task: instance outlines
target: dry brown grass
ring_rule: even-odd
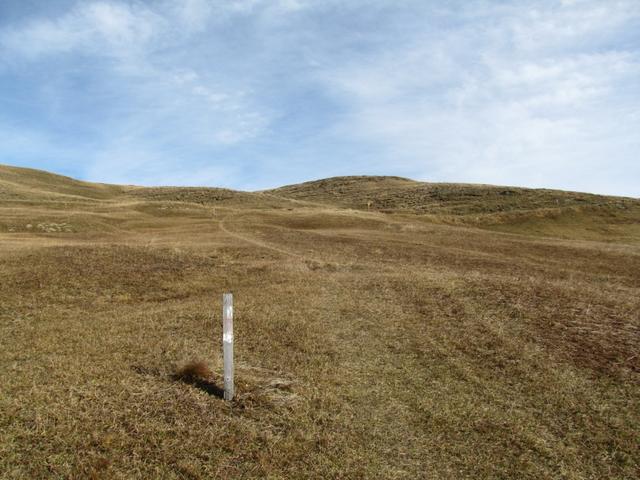
[[[193,360],[178,369],[175,375],[175,377],[188,383],[193,383],[197,381],[209,380],[213,375],[212,371],[208,366],[206,362],[202,360]]]
[[[268,193],[278,197],[362,210],[399,214],[419,215],[430,222],[469,225],[485,229],[514,233],[607,241],[618,240],[635,243],[640,236],[640,227],[637,220],[640,215],[640,201],[636,199],[543,189],[533,189],[466,184],[425,183],[396,177],[336,177],[272,190]]]
[[[640,477],[640,250],[633,207],[624,214],[635,220],[613,234],[601,231],[585,236],[585,221],[600,223],[602,212],[565,221],[561,236],[549,236],[554,221],[532,215],[545,232],[511,234],[450,223],[409,212],[360,211],[330,204],[327,199],[275,198],[269,194],[239,194],[177,189],[131,193],[131,187],[96,186],[105,198],[82,197],[83,190],[94,188],[37,174],[37,182],[15,168],[9,180],[13,194],[0,200],[0,478],[474,478],[634,479]],[[234,291],[235,305],[237,399],[230,403],[221,400],[221,292]],[[27,229],[29,223],[71,224],[71,232]],[[393,178],[393,189],[408,182]]]

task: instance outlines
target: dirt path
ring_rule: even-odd
[[[250,244],[285,255],[302,260],[319,261],[309,256],[299,254],[290,250],[284,249],[265,242],[252,237],[229,230],[225,224],[226,217],[219,219],[218,223],[221,230],[226,234],[232,237]]]

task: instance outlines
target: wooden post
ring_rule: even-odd
[[[228,401],[232,401],[234,394],[234,375],[233,352],[233,343],[234,339],[233,330],[233,297],[232,293],[223,294],[223,351],[224,373],[224,399]]]

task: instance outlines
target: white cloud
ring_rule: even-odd
[[[96,54],[120,55],[144,47],[158,35],[164,21],[160,16],[143,7],[117,2],[97,1],[95,2],[83,2],[59,17],[53,19],[47,18],[33,20],[24,25],[5,29],[0,34],[0,44],[5,55],[21,55],[32,60],[42,55],[80,50]]]
[[[131,143],[125,139],[123,143],[115,142],[109,147],[101,150],[97,155],[94,162],[87,166],[84,172],[84,178],[91,181],[121,184],[127,184],[153,186],[161,185],[182,186],[202,186],[209,185],[221,187],[230,186],[238,170],[232,165],[213,165],[205,162],[191,163],[187,165],[177,162],[171,153],[152,147],[146,147],[136,142]]]
[[[622,26],[640,17],[640,3],[635,0],[610,0],[604,2],[600,0],[587,0],[571,2],[534,2],[530,8],[515,9],[514,14],[507,18],[509,28],[516,47],[523,50],[538,51],[550,48],[577,48],[600,40]]]
[[[587,1],[570,5],[571,10],[497,6],[491,10],[495,28],[479,30],[477,20],[480,13],[472,9],[467,12],[471,21],[435,36],[421,29],[380,52],[367,53],[358,62],[350,62],[320,71],[320,78],[336,96],[350,106],[338,130],[342,136],[352,136],[380,146],[381,158],[406,172],[420,172],[423,179],[518,184],[580,188],[586,172],[601,172],[611,155],[627,157],[633,146],[634,129],[640,130],[640,124],[632,109],[625,105],[625,91],[634,90],[637,96],[640,73],[640,58],[637,52],[591,48],[547,49],[549,45],[586,34],[604,35],[639,13],[638,3],[618,2],[613,8]]]
[[[182,2],[170,2],[170,4],[176,13],[179,20],[189,31],[200,31],[205,27],[214,11],[214,2],[207,0],[185,0]]]
[[[93,180],[130,181],[149,183],[167,178],[193,179],[182,170],[236,162],[245,166],[228,170],[254,178],[237,180],[237,185],[260,185],[259,175],[287,175],[288,181],[345,173],[391,173],[437,180],[522,184],[636,193],[631,176],[610,165],[633,164],[639,141],[640,56],[637,32],[640,27],[640,2],[633,0],[530,0],[519,2],[492,1],[360,0],[160,0],[153,2],[114,0],[77,1],[68,11],[3,26],[0,19],[0,81],[34,77],[27,103],[46,132],[41,139],[42,151],[74,131],[90,125],[90,148],[83,150],[87,171]],[[15,140],[8,149],[26,152]]]
[[[241,81],[233,84],[216,80],[216,72],[204,69],[201,74],[189,65],[190,56],[182,54],[176,56],[170,50],[184,48],[184,33],[171,22],[170,10],[155,10],[138,3],[126,3],[119,1],[78,2],[75,7],[55,18],[34,19],[22,25],[9,27],[0,31],[0,52],[18,62],[35,63],[45,58],[80,53],[90,60],[83,60],[93,68],[99,68],[102,79],[94,79],[94,88],[100,88],[118,104],[122,104],[119,117],[112,119],[106,117],[102,119],[104,129],[117,139],[125,135],[136,149],[134,135],[138,135],[137,143],[141,145],[173,139],[177,142],[191,142],[196,146],[229,146],[257,137],[268,124],[268,114],[257,107]],[[208,10],[221,9],[222,3],[187,1],[180,7],[185,19],[195,29],[201,27],[194,23],[197,18],[207,22]],[[58,97],[74,94],[49,85],[45,88],[52,92],[53,101],[59,104]],[[130,158],[143,158],[144,155],[131,153]],[[155,53],[165,48],[169,53]]]
[[[309,0],[184,0],[177,2],[173,0],[168,0],[165,4],[164,10],[171,13],[186,31],[185,34],[201,33],[213,24],[217,24],[230,21],[234,16],[259,15],[265,15],[269,16],[286,14],[304,9],[310,6]]]

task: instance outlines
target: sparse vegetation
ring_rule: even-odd
[[[190,383],[209,380],[213,376],[213,372],[210,369],[205,361],[201,360],[194,360],[181,367],[176,373],[176,378],[184,381]]]
[[[580,238],[606,241],[617,240],[634,243],[640,235],[640,202],[636,199],[551,190],[464,184],[431,184],[394,177],[338,177],[274,189],[271,194],[286,198],[317,202],[341,207],[395,214],[409,214],[432,223],[442,223],[471,226],[499,231],[566,238]]]
[[[254,194],[214,189],[149,189],[87,184],[42,172],[0,167],[0,478],[495,478],[636,479],[640,474],[640,200],[570,193],[480,186],[430,185],[394,178],[333,179]],[[221,400],[220,293],[234,291],[237,399],[229,404]],[[40,229],[38,225],[69,225],[70,229]]]

